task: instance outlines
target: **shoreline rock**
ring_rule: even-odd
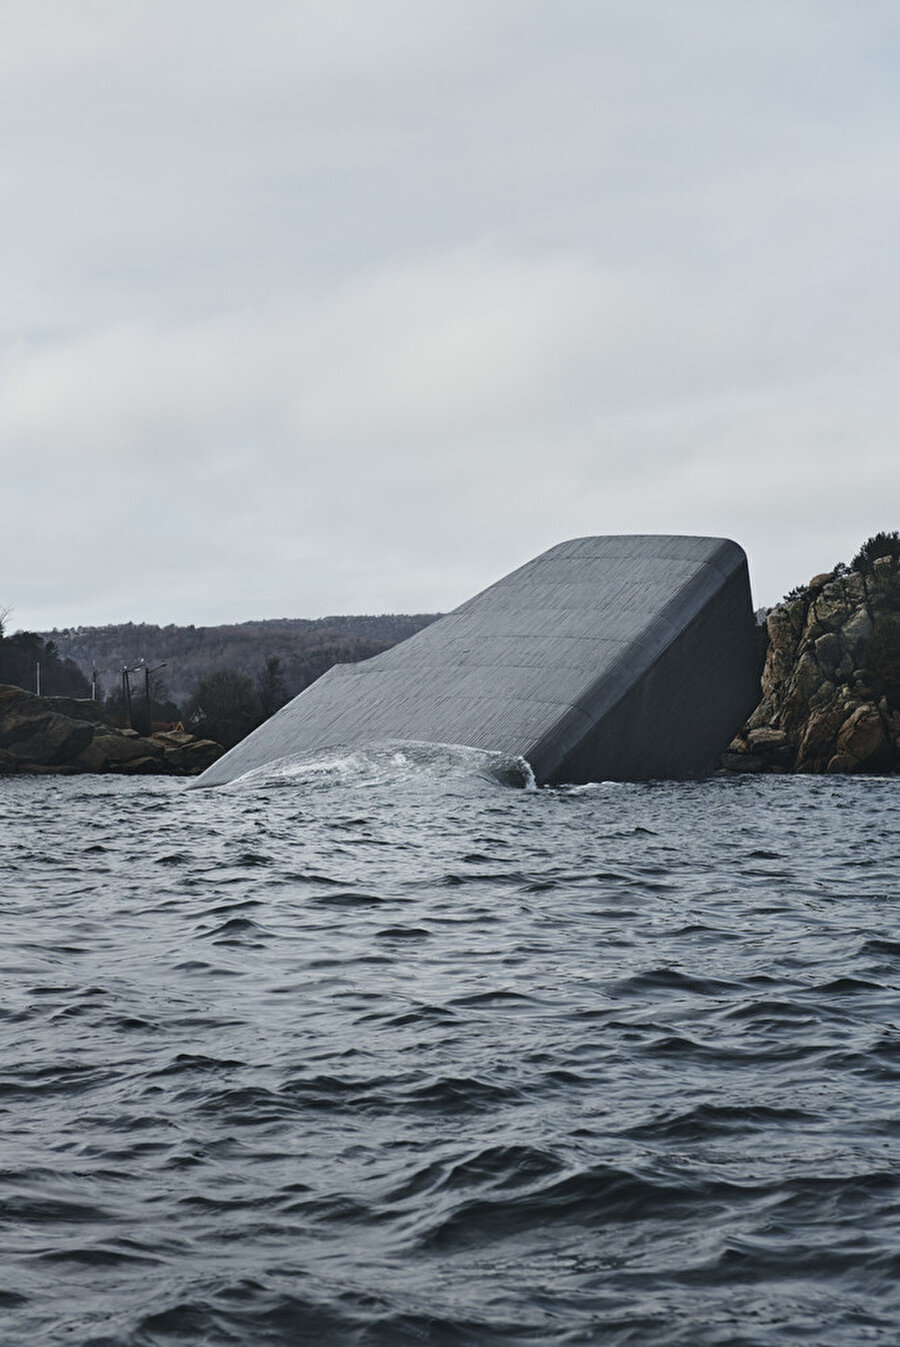
[[[842,568],[815,576],[803,590],[772,610],[767,617],[769,644],[761,682],[762,700],[722,757],[722,771],[749,773],[894,773],[900,770],[900,569],[896,557],[878,557],[867,574]]]
[[[195,776],[203,771],[220,757],[225,750],[219,745],[183,732],[162,732],[146,737],[114,725],[96,702],[64,697],[39,697],[13,685],[0,685],[0,775],[88,774],[157,775]]]

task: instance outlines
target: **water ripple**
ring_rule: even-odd
[[[521,765],[386,746],[366,756],[291,765],[217,792],[195,792],[170,779],[11,778],[0,781],[0,908],[3,920],[0,1218],[2,1341],[90,1347],[169,1347],[173,1344],[626,1344],[643,1347],[892,1344],[900,1340],[900,1126],[896,1105],[900,1049],[896,780],[769,778],[531,790]]]

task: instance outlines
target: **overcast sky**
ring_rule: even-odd
[[[553,543],[587,533],[652,532],[730,535],[748,550],[757,605],[850,555],[871,532],[900,526],[900,149],[900,6],[892,0],[278,0],[4,0],[0,9],[0,139],[2,146],[0,441],[3,456],[0,597],[12,630],[135,620],[202,623],[351,612],[446,610]]]

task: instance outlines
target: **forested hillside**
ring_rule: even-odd
[[[154,668],[163,664],[155,684],[161,692],[160,680],[172,701],[185,705],[199,681],[225,668],[250,677],[256,683],[270,658],[278,656],[286,695],[294,696],[336,662],[356,662],[390,647],[432,622],[437,614],[410,615],[338,616],[315,619],[275,619],[206,627],[133,623],[64,629],[40,634],[53,642],[61,658],[73,660],[90,677],[92,667],[96,667],[104,693],[114,692],[119,686],[123,664],[133,667],[143,661]]]
[[[48,696],[65,696],[81,698],[90,696],[90,684],[75,661],[60,652],[52,639],[45,639],[34,632],[18,632],[11,636],[5,634],[3,616],[0,612],[0,684],[14,685],[33,693],[39,691]]]

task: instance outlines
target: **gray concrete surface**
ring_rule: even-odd
[[[361,664],[335,666],[195,780],[195,786],[218,785],[285,756],[397,740],[462,745],[527,758],[539,783],[691,776],[710,772],[727,742],[759,700],[758,659],[745,554],[736,543],[723,539],[671,536],[608,536],[573,539],[551,548],[406,641]]]

